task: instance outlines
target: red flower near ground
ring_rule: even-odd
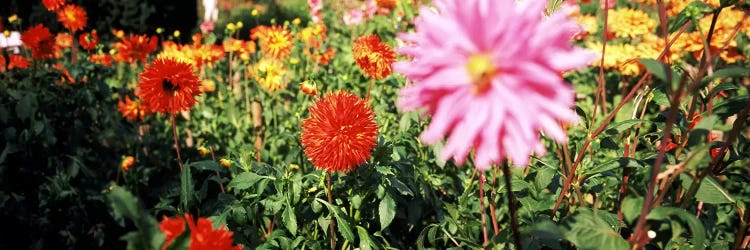
[[[183,233],[185,229],[185,220],[183,217],[179,216],[172,218],[166,217],[168,216],[163,216],[163,218],[159,225],[160,230],[165,234],[166,241],[162,248],[164,249],[171,244],[173,240]],[[188,214],[189,215],[184,215],[189,219],[192,217]]]
[[[83,49],[90,50],[95,49],[97,44],[98,44],[98,36],[96,30],[93,30],[93,31],[86,33],[81,34],[79,37],[79,43]]]
[[[333,93],[329,93],[309,107],[310,117],[303,121],[302,126],[301,142],[305,153],[316,168],[325,170],[329,172],[346,172],[353,169],[366,162],[371,155],[371,150],[375,147],[378,128],[374,120],[374,112],[366,102],[347,90]]]
[[[375,79],[381,79],[391,74],[392,68],[391,66],[395,60],[395,51],[386,44],[382,43],[376,35],[372,34],[371,35],[363,36],[355,40],[352,48],[355,61],[364,72],[367,75]]]
[[[143,120],[144,118],[149,112],[148,108],[143,104],[139,101],[132,101],[129,96],[125,96],[125,101],[120,100],[118,103],[118,110],[122,115],[122,117],[132,121]]]
[[[243,248],[240,246],[233,246],[233,233],[225,228],[214,229],[211,221],[205,218],[199,218],[197,222],[193,221],[191,214],[186,214],[183,216],[178,216],[174,218],[169,218],[164,215],[162,222],[159,223],[159,227],[165,235],[166,241],[162,249],[165,249],[176,238],[184,232],[186,222],[190,230],[190,241],[189,250],[238,250]]]
[[[56,82],[56,84],[60,84],[64,83],[75,84],[75,80],[70,74],[68,70],[63,67],[63,65],[58,63],[53,66],[55,69],[59,70],[62,75],[59,82]]]
[[[15,68],[25,69],[29,67],[29,62],[27,58],[23,56],[11,54],[9,57],[8,70],[11,70]]]
[[[188,110],[196,103],[195,97],[201,93],[199,89],[201,85],[190,64],[177,61],[171,58],[165,59],[157,59],[140,74],[140,80],[138,87],[137,94],[149,108],[152,112],[161,112],[165,114]]]
[[[49,29],[41,24],[32,27],[23,33],[21,39],[26,47],[31,49],[32,53],[32,58],[37,59],[52,58],[56,57],[56,53],[57,47],[55,43],[55,37],[50,33]]]
[[[85,10],[81,7],[76,5],[70,4],[57,11],[58,19],[61,24],[66,28],[74,32],[83,29],[86,25],[87,19],[87,15]]]
[[[58,9],[64,5],[66,1],[67,0],[42,0],[42,2],[46,9],[50,11],[54,11]]]
[[[115,58],[117,61],[133,63],[137,60],[139,60],[145,63],[145,61],[149,54],[156,50],[158,39],[156,36],[148,37],[145,35],[131,35],[127,38],[123,37],[120,42],[118,42],[113,45],[118,53]]]

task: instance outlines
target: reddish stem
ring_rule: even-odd
[[[487,246],[488,243],[488,239],[486,227],[486,220],[484,202],[484,195],[483,188],[484,182],[483,171],[479,171],[479,195],[480,203],[481,219],[482,223],[483,239],[483,246]]]

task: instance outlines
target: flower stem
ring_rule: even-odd
[[[488,242],[485,211],[484,202],[484,193],[483,188],[484,182],[483,171],[479,171],[479,195],[480,203],[481,219],[482,223],[483,239],[483,246],[487,246]]]
[[[519,225],[517,219],[517,209],[515,203],[515,197],[512,191],[511,182],[511,172],[509,168],[509,164],[507,162],[503,164],[503,173],[505,181],[508,197],[508,203],[510,215],[509,214],[511,225],[511,229],[513,233],[513,239],[517,249],[522,249],[522,243],[520,235]]]
[[[214,152],[214,150],[212,146],[209,146],[209,148],[212,158],[213,161],[216,162],[216,158]],[[225,189],[223,185],[223,183],[219,183],[221,192],[224,193],[225,193]],[[216,175],[220,178],[220,174],[219,171],[215,171]]]
[[[335,221],[333,217],[333,213],[331,213],[331,220],[329,225],[331,241],[331,250],[335,250],[336,243],[335,234],[335,227],[334,223]],[[328,203],[332,205],[332,200],[331,175],[328,171],[327,174]]]
[[[178,136],[176,128],[175,114],[174,110],[171,115],[171,121],[175,148],[177,156],[179,166],[181,171],[183,170],[183,165],[181,160],[180,149],[178,142]]]

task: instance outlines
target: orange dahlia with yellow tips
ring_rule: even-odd
[[[86,26],[87,20],[87,15],[85,10],[81,6],[70,4],[65,6],[61,9],[57,10],[58,19],[61,24],[66,28],[73,32],[81,30]]]
[[[302,124],[301,143],[304,148],[304,152],[317,169],[321,169],[330,172],[347,172],[363,164],[370,158],[372,150],[376,144],[378,127],[374,120],[374,112],[367,102],[349,91],[339,91],[327,94],[309,107],[310,117],[305,119]]]
[[[386,44],[380,41],[377,35],[372,34],[370,35],[363,36],[355,40],[352,48],[355,61],[364,72],[367,75],[375,79],[381,79],[386,77],[391,74],[392,70],[391,66],[395,60],[395,53],[393,49]]]

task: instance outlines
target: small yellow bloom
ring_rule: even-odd
[[[298,17],[299,18],[296,18],[291,22],[295,25],[300,25],[301,21],[302,20]]]
[[[293,65],[295,65],[299,63],[300,61],[300,59],[295,57],[291,57],[293,58],[290,58],[289,63]]]
[[[158,34],[162,34],[164,31],[164,29],[160,27],[159,26],[156,30],[157,35]]]
[[[236,24],[237,29],[241,29],[243,27],[243,23],[242,21],[238,21]]]
[[[18,21],[18,16],[15,14],[14,14],[9,17],[8,18],[9,23],[11,23],[11,24],[17,21]]]
[[[252,17],[258,16],[259,13],[257,9],[253,9],[251,12],[251,16],[254,16]]]
[[[10,35],[10,31],[6,30],[4,30],[3,33],[5,37],[9,37]]]
[[[204,147],[199,147],[198,149],[199,153],[201,156],[205,156],[209,154],[210,154],[210,150]]]
[[[200,90],[203,92],[214,92],[216,88],[215,87],[215,82],[212,80],[204,80],[203,82],[202,80],[202,85],[200,86]]]
[[[313,187],[315,186],[312,187],[308,189],[308,193],[313,193],[317,191],[317,187]]]
[[[110,49],[109,52],[110,55],[115,55],[117,52],[118,51],[114,49]]]
[[[176,37],[180,37],[180,33],[181,34],[179,30],[175,30],[173,33],[173,36]]]
[[[226,29],[230,31],[232,31],[236,30],[236,25],[233,23],[229,23],[226,25]]]
[[[306,94],[311,96],[315,96],[318,94],[317,89],[316,83],[310,83],[309,81],[305,81],[300,84],[300,91],[301,91]]]
[[[271,24],[275,25],[276,23],[276,19],[274,18],[273,17],[270,21]]]
[[[300,169],[300,166],[296,164],[290,164],[289,167],[290,170],[295,171]]]
[[[228,160],[228,159],[223,158],[221,159],[220,160],[220,164],[225,167],[228,168],[230,168],[233,163],[233,161],[232,160]]]

